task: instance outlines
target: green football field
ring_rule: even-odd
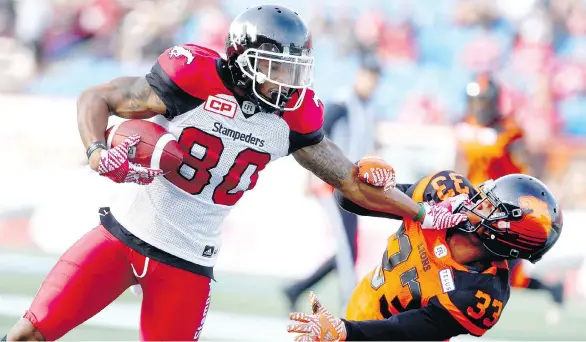
[[[271,277],[218,273],[216,277],[218,281],[213,284],[211,307],[202,335],[202,340],[230,340],[239,339],[236,330],[244,329],[247,340],[287,340],[287,336],[284,332],[288,310],[281,289],[290,280]],[[586,340],[586,313],[583,309],[585,302],[574,298],[569,299],[559,325],[552,326],[547,324],[545,318],[547,311],[551,306],[550,297],[545,293],[538,293],[527,291],[514,291],[499,323],[485,335],[487,339],[510,340]],[[14,323],[30,301],[55,257],[22,255],[6,252],[0,254],[0,335],[4,334]],[[127,291],[115,302],[110,311],[106,311],[69,333],[62,340],[138,340],[137,327],[140,298]],[[335,275],[331,275],[326,281],[315,288],[323,303],[334,312],[341,312],[338,301],[339,295]],[[304,310],[310,309],[306,300],[302,300],[300,308]],[[99,286],[88,291],[99,291]]]

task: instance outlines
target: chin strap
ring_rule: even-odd
[[[471,233],[476,231],[478,228],[479,227],[472,224],[472,223],[468,221],[464,221],[455,227],[463,231]]]

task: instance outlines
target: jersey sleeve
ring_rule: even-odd
[[[481,336],[496,324],[500,318],[502,311],[507,303],[510,295],[509,276],[508,268],[503,265],[493,265],[487,270],[481,273],[476,273],[454,270],[454,277],[456,286],[456,290],[439,295],[435,301],[472,335]]]
[[[484,291],[479,290],[464,290],[456,291],[452,294],[442,294],[437,297],[437,301],[442,308],[448,313],[470,334],[476,336],[483,336],[498,320],[505,304]]]
[[[427,341],[446,340],[462,334],[470,334],[476,336],[483,336],[491,327],[496,324],[508,299],[508,295],[503,299],[500,293],[495,293],[495,289],[482,288],[456,290],[431,298],[425,307],[411,310],[400,313],[383,320],[361,321],[344,321],[347,331],[347,340],[394,341]]]
[[[210,94],[227,91],[216,71],[216,63],[221,57],[214,51],[191,44],[171,47],[161,54],[145,78],[153,90],[166,106],[167,110],[166,117],[170,119],[195,108],[204,102]]]
[[[344,321],[347,332],[347,340],[352,341],[430,341],[447,340],[451,338],[469,332],[440,305],[436,302],[431,301],[428,305],[422,308],[406,311],[392,316],[384,320]]]
[[[324,106],[322,102],[317,96],[312,89],[307,89],[302,103],[298,109],[294,111],[284,111],[283,118],[288,125],[290,130],[289,137],[289,148],[288,155],[302,148],[314,145],[322,141],[324,137],[323,125],[324,123]],[[295,93],[289,103],[296,103],[299,95]]]

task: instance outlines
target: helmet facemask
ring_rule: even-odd
[[[486,249],[495,256],[507,259],[513,259],[518,258],[527,259],[533,262],[540,260],[535,256],[544,254],[535,250],[543,243],[518,233],[511,229],[511,225],[523,219],[526,212],[516,203],[503,202],[496,193],[497,186],[492,179],[481,184],[478,188],[478,194],[472,197],[471,201],[475,204],[471,207],[462,207],[458,209],[461,211],[467,211],[472,213],[479,217],[481,221],[475,225],[471,224],[465,225],[459,228],[467,232],[477,232],[480,227],[484,228],[483,232],[478,232],[478,236]],[[489,212],[480,209],[489,204],[491,208]]]
[[[307,89],[313,83],[313,73],[314,57],[310,57],[310,50],[284,47],[282,54],[275,44],[263,43],[258,48],[249,48],[236,59],[236,63],[243,74],[252,82],[251,86],[254,96],[267,105],[280,111],[292,111],[298,109],[301,105]],[[260,93],[259,88],[267,82],[271,83],[275,89],[270,92],[270,97]],[[295,104],[291,106],[286,106],[295,91],[299,92],[299,96]]]

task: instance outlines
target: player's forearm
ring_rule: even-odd
[[[328,139],[324,139],[320,143],[300,149],[293,154],[296,160],[304,167],[324,181],[340,191],[343,196],[358,205],[367,209],[395,215],[407,218],[414,218],[419,212],[421,207],[409,197],[404,194],[400,191],[395,189],[385,192],[383,188],[379,188],[363,183],[358,177],[358,167],[346,158],[342,151],[332,142]]]
[[[382,217],[389,218],[395,218],[401,220],[403,219],[400,217],[386,213],[384,213],[364,208],[349,200],[342,195],[339,190],[336,189],[334,192],[334,197],[338,205],[344,210],[357,215],[362,216]]]
[[[357,177],[352,180],[353,185],[340,188],[341,194],[347,199],[364,208],[375,211],[382,212],[402,217],[411,219],[417,216],[421,208],[421,206],[401,191],[397,189],[392,189],[386,192],[381,188],[371,186],[362,182]]]
[[[407,322],[406,326],[401,326],[398,321],[392,318],[388,319],[361,321],[349,321],[343,320],[345,325],[347,336],[345,341],[434,341],[445,340],[454,337],[440,331],[432,326],[431,329],[425,323],[420,326]]]
[[[77,102],[78,120],[78,126],[81,138],[86,148],[92,143],[105,140],[105,134],[110,114],[114,114],[120,117],[128,119],[146,119],[154,116],[158,113],[166,113],[166,107],[159,97],[155,94],[145,77],[120,77],[109,82],[89,89],[82,93]],[[93,157],[90,160],[90,167],[97,169],[97,159]],[[92,155],[99,155],[98,150]]]
[[[334,197],[337,203],[342,209],[360,216],[366,216],[387,218],[397,220],[403,220],[402,216],[395,215],[384,212],[372,210],[367,209],[351,201],[343,196],[337,188],[334,192]],[[397,184],[395,188],[396,189],[406,194],[410,187],[411,188],[412,184]]]
[[[110,108],[105,100],[98,91],[93,90],[89,90],[82,93],[77,102],[77,114],[79,134],[86,150],[93,142],[105,142],[105,132],[107,127],[108,119],[110,115]],[[103,149],[97,148],[88,156],[90,169],[98,170],[100,151]]]
[[[437,341],[446,340],[458,335],[467,333],[467,331],[450,316],[444,312],[438,311],[434,308],[421,308],[423,309],[410,310],[394,315],[387,319],[377,320],[353,321],[343,320],[347,334],[346,341]]]
[[[104,98],[100,96],[98,92],[89,89],[80,96],[77,102],[77,113],[78,127],[81,139],[86,149],[91,144],[98,141],[105,142],[105,132],[107,127],[108,119],[110,115],[110,110]]]

